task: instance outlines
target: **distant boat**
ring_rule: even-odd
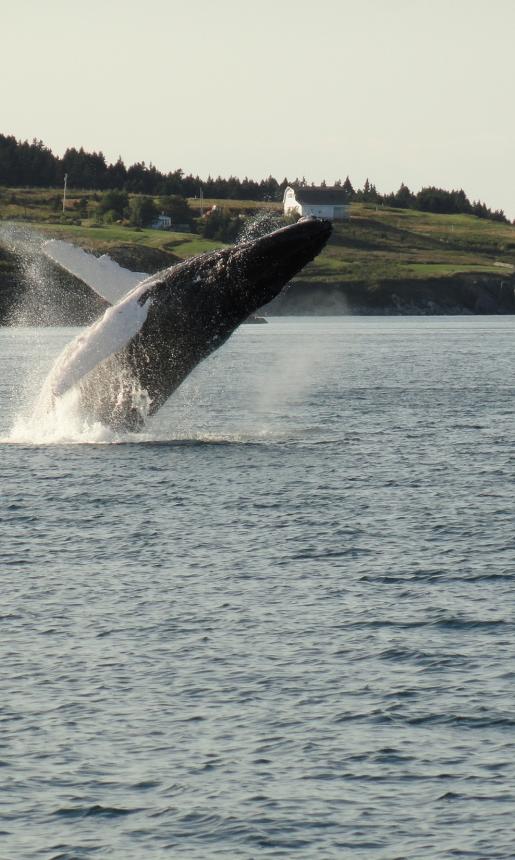
[[[263,317],[254,315],[252,315],[244,322],[247,324],[267,324],[268,321]]]

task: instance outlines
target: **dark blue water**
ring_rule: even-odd
[[[48,364],[72,333],[64,330],[1,330],[1,451],[0,854],[2,860],[110,858],[134,860],[229,858],[515,858],[515,534],[515,318],[286,320],[243,328],[193,375],[141,437],[116,438],[100,428],[78,429],[72,421],[50,431],[19,419]]]

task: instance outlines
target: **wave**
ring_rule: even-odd
[[[122,816],[126,816],[141,810],[138,809],[129,809],[103,806],[99,804],[95,804],[91,806],[67,807],[56,810],[52,815],[65,818],[84,818],[94,816],[99,816],[109,818],[116,818]]]

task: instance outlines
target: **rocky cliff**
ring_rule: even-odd
[[[450,277],[406,280],[386,280],[376,284],[360,283],[336,285],[326,285],[313,282],[293,282],[264,310],[271,315],[327,315],[346,314],[369,315],[515,314],[515,275],[477,274],[464,273]]]

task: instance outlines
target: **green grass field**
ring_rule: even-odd
[[[212,241],[192,233],[165,231],[146,229],[133,229],[119,225],[93,226],[81,226],[43,223],[33,224],[38,233],[49,237],[64,239],[89,249],[107,252],[110,247],[126,244],[139,245],[171,252],[182,258],[184,258],[222,247],[221,243]]]
[[[462,215],[443,215],[364,204],[352,204],[350,220],[335,224],[332,238],[323,253],[297,277],[301,281],[324,284],[360,283],[372,285],[388,280],[443,278],[466,272],[511,275],[515,270],[515,226]],[[56,189],[0,189],[0,219],[31,224],[40,234],[66,239],[87,248],[108,252],[110,247],[130,244],[160,249],[172,253],[181,259],[219,247],[222,243],[206,240],[195,234],[132,228],[121,224],[97,225],[93,210],[100,195],[89,192],[73,191],[68,194],[68,207],[64,216],[60,208],[59,193]],[[282,204],[245,201],[203,200],[204,210],[215,204],[220,208],[250,215],[266,209],[280,213]],[[201,201],[192,198],[190,205],[194,211],[198,210]],[[88,217],[81,217],[79,207],[87,211]]]

